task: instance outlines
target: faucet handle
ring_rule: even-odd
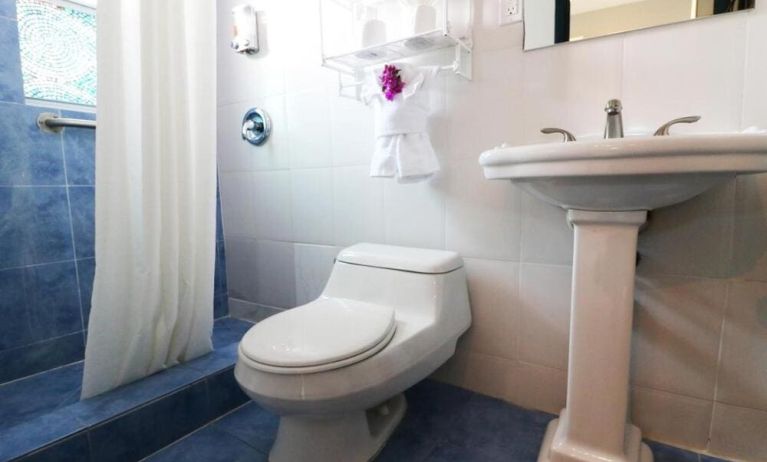
[[[693,123],[697,122],[702,118],[699,116],[689,116],[675,119],[670,121],[663,125],[655,131],[654,136],[668,136],[670,133],[670,129],[673,125],[681,123]]]
[[[563,142],[568,142],[577,141],[574,135],[568,131],[563,129],[557,128],[544,128],[540,131],[545,134],[559,134],[563,135]]]

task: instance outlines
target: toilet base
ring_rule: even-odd
[[[281,416],[277,436],[269,456],[269,462],[368,462],[376,456],[401,420],[407,407],[404,395],[398,394],[377,407],[367,410],[323,416],[289,415]]]

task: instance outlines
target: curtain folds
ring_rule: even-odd
[[[96,146],[96,269],[87,339],[82,397],[90,397],[209,352],[212,348],[214,258],[215,260],[216,115],[215,1],[188,0],[113,0],[98,2],[98,128]]]

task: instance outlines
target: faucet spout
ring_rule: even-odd
[[[617,99],[611,99],[607,104],[604,111],[607,113],[607,117],[604,135],[604,138],[623,138],[624,136],[622,117],[622,109],[623,109],[621,101]]]

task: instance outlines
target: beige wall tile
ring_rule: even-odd
[[[517,353],[516,345],[519,333],[519,299],[518,292],[519,264],[512,262],[472,259],[467,258],[465,264],[468,279],[472,318],[472,326],[464,336],[465,340],[462,347],[473,353],[478,353],[511,359],[516,359]]]
[[[631,399],[631,421],[641,429],[645,438],[700,451],[705,449],[707,443],[713,403],[708,400],[703,400],[641,387],[633,387]]]
[[[632,367],[633,384],[709,400],[713,400],[716,377],[716,371],[727,290],[727,283],[721,280],[668,276],[646,276],[640,273],[636,280],[636,301],[634,325]]]
[[[717,403],[714,406],[714,412],[709,450],[713,454],[729,458],[741,459],[748,461],[767,461],[767,442],[764,438],[767,434],[767,412]]]
[[[522,264],[520,270],[520,290],[519,294],[521,314],[520,319],[519,360],[529,363],[542,365],[563,370],[567,368],[568,354],[572,268],[568,266]]]
[[[724,403],[760,409],[767,411],[767,283],[755,282],[731,282],[725,323],[716,400]]]

